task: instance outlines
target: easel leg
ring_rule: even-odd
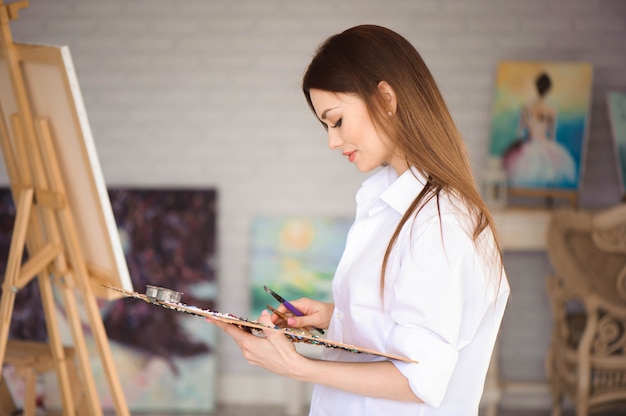
[[[62,401],[65,416],[72,416],[76,414],[74,403],[75,397],[79,392],[75,390],[72,393],[72,384],[69,377],[67,357],[65,355],[58,326],[51,283],[49,277],[45,275],[40,275],[38,279],[43,308],[46,318],[46,323],[49,342],[52,354],[55,360],[56,374]]]
[[[66,314],[74,342],[74,346],[84,387],[86,402],[92,416],[102,416],[102,410],[100,407],[95,381],[91,367],[88,349],[85,340],[74,290],[64,285],[58,285],[62,293]]]
[[[11,289],[9,285],[5,283],[0,301],[0,323],[1,321],[0,330],[0,366],[4,361],[4,357],[5,357],[9,331],[12,314],[16,293]],[[5,282],[10,277],[7,273],[5,276]],[[2,378],[2,373],[0,370],[0,382]]]
[[[24,401],[23,416],[35,416],[36,408],[36,393],[37,375],[33,367],[25,369],[25,386]]]
[[[0,416],[11,416],[17,411],[17,407],[16,407],[7,384],[0,380]]]
[[[25,189],[20,194],[16,206],[17,213],[14,226],[13,235],[8,258],[1,299],[0,300],[0,366],[4,361],[12,315],[17,289],[14,285],[18,279],[19,269],[21,262],[26,239],[26,232],[32,206],[33,198],[33,189]],[[0,370],[0,379],[3,376]]]
[[[117,416],[129,416],[127,404],[123,393],[102,320],[95,296],[91,287],[91,280],[84,259],[81,246],[75,229],[72,213],[65,207],[57,211],[60,230],[67,248],[67,252],[73,271],[72,275],[65,277],[74,279],[69,286],[79,289],[99,354],[116,410]],[[65,293],[66,310],[74,336],[75,346],[82,373],[86,382],[87,395],[91,402],[93,397],[97,403],[97,398],[93,376],[90,371],[89,360],[80,321],[75,302],[74,293],[70,294],[66,288]],[[61,195],[65,193],[59,167],[52,140],[51,130],[46,119],[36,119],[36,125],[40,146],[45,156],[45,164],[50,184],[50,189],[60,191]],[[94,415],[100,415],[102,409],[98,409]],[[89,406],[94,408],[96,404]]]
[[[33,189],[28,189],[21,192],[16,203],[16,216],[11,247],[7,264],[7,272],[3,286],[2,298],[0,302],[0,317],[2,324],[0,328],[0,363],[4,362],[12,314],[17,290],[22,289],[15,286],[19,276],[19,272],[23,254],[23,250],[26,243],[26,232],[32,212],[33,200]],[[57,372],[62,393],[63,404],[67,415],[74,415],[69,379],[64,363],[62,346],[55,322],[56,317],[50,310],[51,305],[53,310],[53,302],[46,302],[46,287],[47,277],[45,273],[40,273],[40,288],[44,304],[48,334],[53,355],[57,360],[58,367]],[[24,402],[29,405],[34,402],[29,399]],[[29,390],[28,394],[34,395],[35,393]],[[34,378],[34,373],[29,375]],[[31,413],[34,414],[34,408]]]
[[[100,312],[95,299],[95,295],[91,291],[89,287],[83,289],[83,298],[93,333],[99,352],[103,368],[106,374],[108,383],[118,416],[130,416],[117,371],[110,348]]]
[[[76,408],[76,414],[79,415],[88,414],[88,409],[83,387],[82,386],[82,382],[78,376],[79,375],[78,370],[75,364],[74,359],[74,350],[70,350],[73,352],[70,354],[66,352],[66,357],[71,358],[67,360],[67,368],[70,378],[72,389],[74,393],[74,404]]]
[[[83,407],[87,406],[92,416],[102,416],[102,410],[99,406],[97,390],[91,369],[89,356],[80,319],[75,291],[70,288],[76,282],[72,282],[69,286],[61,284],[57,285],[61,291],[68,321],[74,341],[74,347],[78,358],[80,373],[83,378],[83,388],[86,392],[85,396],[86,402]],[[99,351],[102,366],[105,371],[116,410],[116,414],[122,416],[130,416],[121,387],[104,328],[99,310],[93,294],[88,290],[81,289],[81,299],[88,316],[93,336]]]

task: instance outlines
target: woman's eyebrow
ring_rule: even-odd
[[[337,108],[340,108],[338,107],[333,107],[335,108],[330,108],[323,111],[320,118],[323,120],[326,119],[326,116],[328,112],[333,110]]]

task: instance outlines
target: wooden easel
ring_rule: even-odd
[[[18,110],[11,118],[12,141],[4,118],[0,116],[0,138],[6,167],[16,208],[16,216],[0,303],[0,363],[4,363],[10,325],[16,293],[36,277],[41,294],[51,352],[59,386],[64,416],[87,413],[96,416],[102,414],[81,322],[76,294],[80,295],[107,379],[117,415],[129,415],[90,279],[91,280],[77,234],[76,225],[71,211],[53,142],[52,132],[49,120],[41,118],[34,119],[28,94],[20,68],[20,57],[11,35],[9,21],[17,19],[20,8],[28,7],[28,0],[19,1],[6,5],[0,0],[0,48],[7,65]],[[71,383],[66,355],[62,343],[54,305],[53,285],[61,295],[72,336],[81,384],[80,392],[76,391],[76,383]],[[27,248],[28,260],[22,263],[23,248]]]

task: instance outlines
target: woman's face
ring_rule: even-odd
[[[399,175],[407,169],[406,164],[398,155],[395,147],[389,139],[376,130],[365,103],[358,95],[343,93],[336,93],[315,89],[310,89],[310,96],[316,115],[325,126],[328,132],[328,144],[331,149],[341,149],[343,155],[362,172],[368,172],[387,162],[397,171]]]

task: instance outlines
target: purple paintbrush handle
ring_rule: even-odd
[[[303,316],[304,314],[294,306],[288,302],[284,300],[283,304],[287,309],[295,315],[298,316]]]

